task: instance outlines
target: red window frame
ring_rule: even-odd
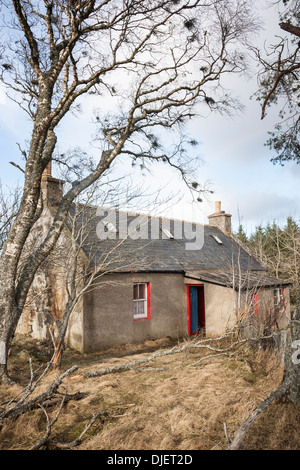
[[[133,286],[142,284],[146,286],[146,315],[143,317],[136,317],[133,310],[133,318],[135,322],[145,321],[146,320],[150,320],[151,318],[151,295],[150,282],[135,282],[133,285]],[[133,301],[134,303],[134,298]]]
[[[258,305],[259,303],[258,299],[258,295],[256,292],[252,294],[251,295],[249,307],[249,311],[250,315],[254,315],[252,314],[258,315],[259,311]]]
[[[254,295],[254,311],[257,316],[259,312],[258,307],[258,295],[256,292]]]

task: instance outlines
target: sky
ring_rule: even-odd
[[[197,151],[201,156],[202,162],[197,179],[200,183],[208,186],[214,193],[205,195],[202,203],[198,202],[192,203],[190,193],[185,187],[178,173],[164,165],[159,165],[151,168],[151,173],[142,174],[137,170],[132,170],[129,164],[125,171],[133,171],[132,180],[153,193],[161,189],[162,198],[174,193],[173,202],[169,200],[161,210],[163,215],[179,219],[204,223],[208,222],[207,216],[214,212],[215,201],[221,201],[223,211],[232,214],[233,230],[237,230],[239,222],[243,224],[247,233],[251,233],[257,225],[275,221],[283,223],[289,215],[300,220],[300,200],[299,195],[300,165],[289,163],[284,166],[274,165],[270,161],[274,153],[265,145],[268,135],[278,120],[277,110],[271,109],[264,120],[260,119],[261,108],[258,102],[249,98],[258,88],[253,70],[253,79],[230,78],[230,85],[245,107],[244,112],[232,117],[209,115],[194,121],[189,125],[188,134],[199,142]],[[8,99],[0,85],[0,179],[3,187],[10,187],[22,182],[22,173],[8,162],[12,161],[23,166],[17,143],[23,144],[30,136],[30,123],[27,118],[14,102]],[[69,142],[80,145],[81,140],[89,133],[90,113],[93,104],[87,100],[83,107],[83,113],[79,119],[68,118],[59,131],[62,144]],[[262,44],[264,39],[280,33],[276,11],[260,10],[265,20],[265,28],[257,42]],[[121,171],[125,170],[121,161]]]

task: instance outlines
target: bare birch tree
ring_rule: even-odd
[[[208,109],[226,111],[236,104],[220,86],[223,74],[243,72],[246,66],[245,53],[241,50],[246,36],[257,29],[249,2],[238,0],[166,0],[74,0],[3,0],[1,4],[1,26],[2,34],[1,79],[9,94],[27,114],[32,124],[28,147],[21,149],[25,162],[23,191],[19,209],[1,255],[0,268],[1,301],[0,310],[0,364],[2,380],[7,380],[7,352],[25,303],[27,294],[36,271],[54,247],[60,234],[71,203],[80,193],[103,175],[118,156],[136,159],[164,160],[178,168],[188,183],[186,167],[180,152],[167,151],[158,145],[155,136],[157,129],[180,129],[183,123],[200,112],[199,105],[203,104]],[[16,276],[23,248],[34,223],[42,212],[41,181],[43,172],[53,156],[58,140],[57,128],[67,114],[79,103],[81,98],[91,92],[101,100],[107,95],[122,103],[111,115],[104,110],[97,116],[100,150],[93,167],[87,167],[84,175],[75,179],[63,198],[47,234]]]
[[[20,191],[18,187],[7,192],[3,187],[0,180],[0,254],[2,250],[6,240],[8,234],[18,210],[19,204],[20,195]]]
[[[105,213],[105,204],[109,190],[103,191],[103,184],[99,195],[99,184],[95,183],[82,197],[82,201],[76,199],[66,219],[67,232],[61,236],[61,242],[52,255],[46,261],[51,257],[51,269],[60,273],[61,280],[59,289],[64,289],[66,293],[66,300],[59,328],[56,335],[53,331],[52,338],[56,350],[51,361],[54,366],[60,365],[65,344],[65,340],[71,316],[76,306],[86,292],[91,292],[99,284],[99,280],[108,274],[120,269],[135,269],[135,258],[125,258],[122,249],[122,245],[130,234],[123,238],[117,238],[109,248],[102,239],[95,238],[94,227],[97,222],[101,224],[100,209]],[[116,203],[122,206],[122,200],[126,201],[127,209],[133,200],[139,199],[141,207],[142,193],[135,187],[133,191],[119,186],[118,188],[113,188],[109,198],[109,207],[113,207]],[[141,266],[148,267],[155,261],[144,256]],[[161,201],[158,196],[157,201],[152,201],[152,213],[155,205],[159,211]],[[141,216],[144,227],[148,229],[148,216]],[[164,203],[169,202],[165,198]],[[152,242],[146,240],[146,244]],[[137,247],[135,254],[139,252]],[[105,285],[109,282],[114,283],[106,280]]]

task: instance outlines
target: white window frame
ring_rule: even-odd
[[[163,233],[167,239],[174,239],[174,237],[172,233],[167,229],[165,228],[163,228],[161,229]]]
[[[145,298],[141,299],[134,299],[134,295],[133,298],[133,315],[134,319],[147,319],[148,317],[148,283],[144,282],[137,282],[133,284],[133,290],[135,285],[144,285],[145,287],[144,292],[145,290]],[[139,313],[135,313],[135,304],[138,303],[142,303],[143,301],[144,309],[144,313],[140,314]]]
[[[216,242],[221,245],[223,245],[223,243],[221,239],[217,236],[215,235],[211,235]]]

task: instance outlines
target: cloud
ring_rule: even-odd
[[[268,191],[249,192],[249,191],[241,196],[235,207],[235,213],[233,213],[234,224],[236,228],[239,222],[238,218],[240,215],[242,222],[250,232],[260,223],[264,226],[268,223],[275,221],[278,223],[284,223],[289,215],[297,219],[299,212],[299,201],[292,197],[282,195]]]

